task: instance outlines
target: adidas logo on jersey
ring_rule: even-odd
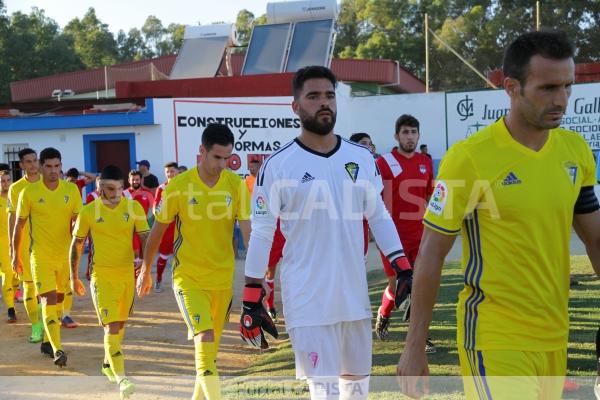
[[[193,205],[194,205],[198,204],[197,200],[193,197],[192,196],[191,200],[189,200],[188,204]]]
[[[104,221],[105,220],[101,217],[99,217],[96,221],[96,223],[103,223]]]
[[[316,179],[312,176],[307,172],[306,171],[301,181],[301,183],[305,183],[313,180]]]
[[[502,182],[502,185],[504,186],[511,185],[520,184],[523,182],[512,172],[510,172]]]
[[[40,198],[38,202],[39,203],[45,203],[45,202],[44,198]]]

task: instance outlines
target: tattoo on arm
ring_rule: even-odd
[[[85,244],[85,239],[83,238],[74,237],[71,245],[70,254],[71,277],[74,279],[78,278],[78,272],[81,255],[83,251],[83,248]]]

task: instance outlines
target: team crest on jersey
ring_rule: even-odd
[[[419,166],[419,170],[421,173],[422,174],[426,174],[427,170],[426,166],[424,164],[420,164]]]
[[[192,197],[189,201],[188,203],[191,205],[197,205],[198,203],[198,201],[194,198],[196,197]]]
[[[68,203],[69,199],[69,197],[70,196],[66,195],[65,194],[64,199],[65,204]]]
[[[255,201],[255,210],[254,212],[255,216],[266,216],[267,214],[267,207],[266,202],[263,196],[262,195],[258,195]]]
[[[96,223],[103,223],[104,221],[105,220],[101,217],[99,217],[96,221]]]
[[[38,202],[38,203],[43,204],[41,203],[45,203],[45,201],[43,197],[39,199]]]
[[[358,175],[359,169],[359,165],[354,162],[350,162],[345,164],[345,168],[350,177],[353,181],[354,182],[356,182]]]
[[[108,309],[104,308],[102,311],[105,317],[108,317],[109,311]]]
[[[435,188],[429,203],[428,208],[431,212],[437,215],[441,215],[444,209],[447,200],[448,194],[448,189],[446,185],[443,181],[438,181]]]
[[[128,222],[128,221],[130,217],[129,213],[124,213],[123,216],[124,221],[127,222]]]
[[[193,317],[197,324],[201,323],[200,322],[200,318],[201,319],[199,314],[195,314]]]
[[[575,184],[577,179],[578,165],[570,161],[564,163],[565,170],[566,170],[571,180],[572,184]]]
[[[319,356],[318,353],[314,352],[310,352],[309,354],[309,358],[313,368],[316,368],[317,365],[319,360]]]
[[[232,197],[230,196],[225,196],[225,201],[228,207],[230,207],[232,202]]]

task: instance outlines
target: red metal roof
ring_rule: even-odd
[[[333,59],[331,67],[340,81],[355,82],[368,82],[391,85],[399,81],[399,85],[389,86],[393,90],[399,92],[424,92],[424,83],[392,60],[367,60]],[[101,92],[105,90],[105,68],[95,69],[65,73],[10,83],[12,102],[24,102],[49,98],[54,89],[70,89],[78,93],[83,93],[97,91]],[[116,82],[154,82],[148,88],[167,88],[171,84],[156,84],[169,75],[176,58],[175,54],[152,59],[115,65],[107,67],[108,88],[119,87],[139,88],[139,85],[116,85]],[[240,76],[245,54],[233,54],[231,58],[231,64],[234,76]],[[150,93],[144,90],[148,97],[177,97],[173,94],[169,96],[163,89],[160,90],[161,95]],[[220,75],[227,75],[224,61],[220,68]],[[172,83],[173,87],[179,87],[180,83]],[[283,76],[282,80],[288,79]],[[400,76],[398,81],[398,70]]]

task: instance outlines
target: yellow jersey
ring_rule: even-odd
[[[169,182],[155,211],[156,221],[166,224],[175,221],[173,272],[174,279],[184,275],[186,279],[195,280],[200,289],[225,289],[231,287],[235,263],[232,242],[235,220],[248,220],[250,215],[250,197],[247,187],[239,176],[228,170],[222,171],[218,181],[213,187],[208,187],[199,177],[196,167],[177,176]]]
[[[8,247],[8,198],[0,195],[0,243],[4,246]]]
[[[24,175],[23,177],[10,185],[8,195],[8,212],[16,215],[19,196],[22,191],[27,187],[32,184],[38,182],[40,178],[36,182],[32,182],[28,181]],[[29,263],[29,254],[30,242],[29,226],[27,226],[21,238],[21,249],[25,249],[25,251],[22,251],[22,261],[28,265]],[[12,231],[10,234],[12,235]]]
[[[17,211],[17,218],[22,219],[29,219],[31,242],[31,262],[39,264],[48,263],[67,262],[71,239],[71,226],[72,218],[78,214],[82,206],[82,202],[79,190],[75,184],[60,179],[56,190],[49,190],[41,178],[40,180],[26,187],[19,196]],[[22,243],[20,249],[21,253],[27,250]]]
[[[546,352],[566,348],[569,330],[568,305],[570,267],[569,246],[574,207],[582,186],[593,186],[596,180],[594,159],[590,148],[579,134],[559,128],[550,130],[545,145],[537,152],[522,145],[513,139],[505,125],[503,118],[467,139],[452,146],[441,162],[435,189],[424,218],[424,225],[443,234],[462,234],[464,286],[457,305],[458,343],[469,350],[508,350]]]
[[[78,216],[73,233],[76,238],[85,239],[90,233],[92,241],[92,255],[90,268],[93,273],[99,270],[121,268],[133,269],[134,255],[132,244],[134,232],[139,233],[149,232],[149,228],[144,209],[137,201],[122,197],[119,204],[112,209],[103,204],[102,199],[98,198],[84,206]]]

